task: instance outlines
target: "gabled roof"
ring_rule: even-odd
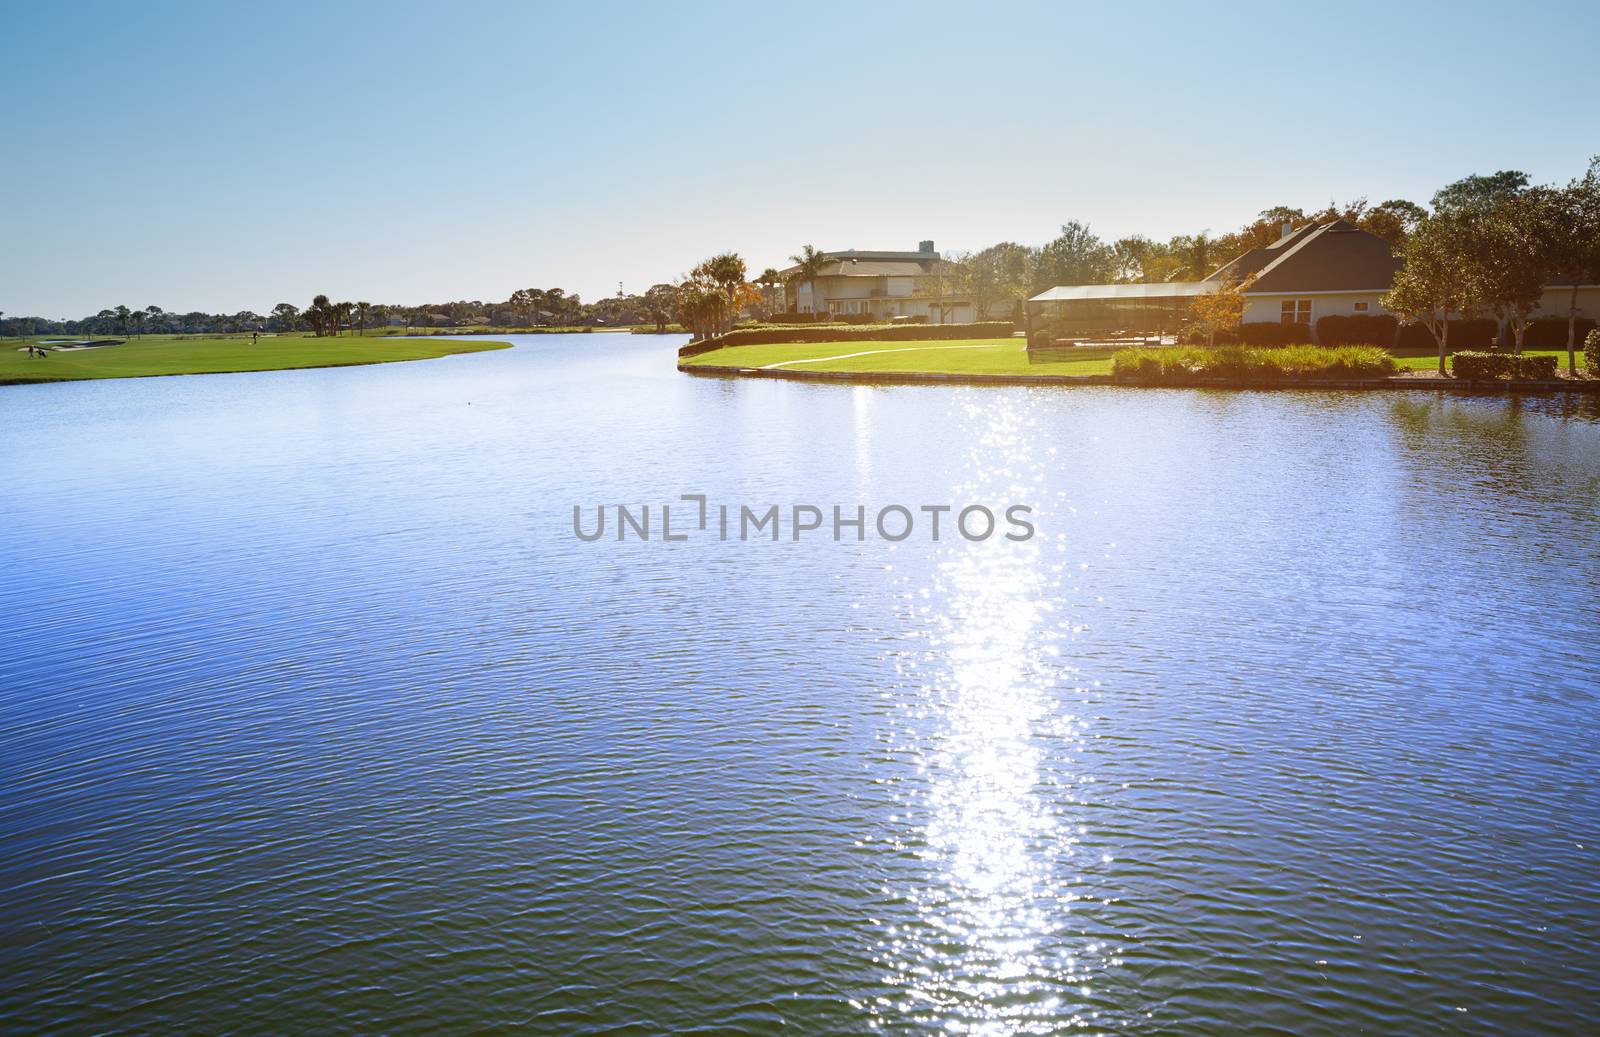
[[[821,253],[826,258],[837,262],[824,269],[819,276],[907,276],[927,273],[931,265],[943,259],[935,252],[907,251],[866,251],[852,249]],[[792,265],[779,271],[780,275],[787,278],[797,272],[798,266]],[[869,271],[869,265],[886,265],[897,267],[891,270],[889,266]]]
[[[1404,262],[1394,255],[1391,243],[1342,219],[1316,228],[1297,238],[1284,239],[1286,247],[1270,251],[1276,252],[1267,263],[1259,267],[1245,294],[1276,294],[1304,292],[1351,291],[1387,291]]]
[[[1031,298],[1029,302],[1050,302],[1103,300],[1183,298],[1215,293],[1223,287],[1221,282],[1197,281],[1193,282],[1173,282],[1059,286]]]
[[[824,277],[835,276],[858,277],[917,276],[928,272],[923,265],[915,262],[899,261],[857,260],[852,259],[832,263],[822,269],[818,276]]]
[[[1203,280],[1212,281],[1238,281],[1253,275],[1298,244],[1307,236],[1318,229],[1316,223],[1309,223],[1282,236],[1278,240],[1267,246],[1247,251],[1211,273]]]

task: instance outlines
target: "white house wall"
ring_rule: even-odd
[[[1256,296],[1247,294],[1243,318],[1244,322],[1280,322],[1283,301],[1309,299],[1311,303],[1311,322],[1328,315],[1387,314],[1379,301],[1384,292],[1375,291],[1362,293],[1288,293]],[[1365,303],[1368,309],[1356,310],[1357,303]]]
[[[1569,287],[1546,289],[1536,316],[1567,318],[1573,290]],[[1600,286],[1580,286],[1578,290],[1578,316],[1593,319],[1600,319]]]

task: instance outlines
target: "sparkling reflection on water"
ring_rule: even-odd
[[[952,487],[954,499],[965,501],[1027,501],[1049,533],[1018,543],[999,538],[975,544],[951,535],[926,584],[901,579],[909,625],[924,632],[927,647],[906,657],[900,671],[913,694],[901,703],[896,747],[912,761],[916,776],[899,798],[910,824],[896,835],[898,845],[911,848],[927,868],[903,895],[915,906],[915,921],[889,931],[879,950],[890,981],[900,992],[878,1020],[922,1023],[955,1033],[1052,1033],[1099,1020],[1092,989],[1096,976],[1117,964],[1115,945],[1079,926],[1074,902],[1105,895],[1093,876],[1110,857],[1082,846],[1089,818],[1083,807],[1094,777],[1081,771],[1078,757],[1086,732],[1081,689],[1062,647],[1071,636],[1070,501],[1049,488],[1045,465],[1053,451],[1040,449],[1027,398],[1018,395],[996,406],[969,402],[961,411],[960,437],[970,442],[972,479]]]
[[[1600,415],[1593,401],[1294,393],[842,387],[680,377],[658,338],[524,339],[517,349],[412,365],[0,389],[0,431],[34,448],[0,453],[0,941],[0,1028],[8,1032],[369,1032],[1228,1033],[1586,1033],[1600,1026],[1593,947],[1600,924],[1600,669],[1592,645],[1600,620]],[[1040,536],[1027,543],[939,541],[578,544],[569,533],[571,505],[673,500],[685,492],[749,504],[1033,504]]]

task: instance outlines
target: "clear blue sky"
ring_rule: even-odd
[[[528,4],[29,4],[0,0],[0,137],[8,152],[0,165],[0,311],[74,318],[114,304],[228,312],[306,302],[315,293],[387,303],[506,297],[514,288],[563,286],[590,299],[676,277],[708,253],[735,248],[759,271],[811,242],[821,247],[977,249],[1003,239],[1040,244],[1075,217],[1106,237],[1232,229],[1274,203],[1310,207],[1358,196],[1426,200],[1439,185],[1468,173],[1520,167],[1540,181],[1566,181],[1600,148],[1600,4],[1009,4],[585,4],[569,10]]]

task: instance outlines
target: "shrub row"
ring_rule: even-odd
[[[1396,318],[1390,315],[1353,314],[1349,315],[1327,315],[1316,321],[1317,343],[1324,346],[1357,345],[1369,345],[1387,347],[1393,346],[1399,324]]]
[[[1312,341],[1311,327],[1307,324],[1285,324],[1278,322],[1259,321],[1242,323],[1235,332],[1221,331],[1215,337],[1216,346],[1242,344],[1247,346],[1274,347],[1306,344]],[[1192,323],[1184,327],[1178,338],[1181,345],[1206,346],[1208,333],[1202,324]]]
[[[1451,350],[1486,350],[1494,348],[1499,336],[1499,326],[1495,320],[1488,318],[1458,319],[1449,321],[1448,344]],[[1426,326],[1418,322],[1402,325],[1395,348],[1404,351],[1436,351],[1438,346]]]
[[[1224,346],[1211,349],[1187,347],[1139,348],[1120,350],[1112,358],[1112,372],[1116,378],[1164,384],[1190,384],[1212,380],[1247,381],[1316,380],[1381,377],[1394,373],[1397,365],[1384,349],[1368,346],[1325,347],[1302,345],[1281,347]]]
[[[1524,334],[1524,349],[1565,349],[1567,344],[1567,320],[1563,318],[1537,318],[1530,322]],[[1575,323],[1575,343],[1582,348],[1589,333],[1597,327],[1597,321],[1589,318],[1578,318]]]
[[[788,325],[808,325],[821,323],[864,324],[887,323],[867,313],[853,314],[834,314],[826,312],[817,313],[788,311],[771,314],[759,321],[741,322],[741,324]],[[929,323],[929,317],[925,314],[898,319],[897,323]]]
[[[992,321],[988,322],[954,324],[912,324],[878,325],[845,329],[833,327],[783,327],[737,330],[683,346],[678,353],[679,357],[686,358],[726,347],[754,345],[841,341],[841,335],[848,335],[848,341],[911,341],[1009,337],[1016,329],[1011,321]]]
[[[1313,340],[1309,324],[1272,322],[1247,322],[1240,325],[1238,339],[1242,345],[1270,347],[1308,344]]]
[[[1600,374],[1600,330],[1591,330],[1585,338],[1584,349],[1585,364],[1591,375]]]
[[[1451,359],[1451,369],[1455,377],[1478,380],[1490,380],[1505,377],[1516,379],[1552,379],[1556,377],[1558,358],[1554,356],[1534,356],[1492,352],[1461,351],[1454,353]]]

